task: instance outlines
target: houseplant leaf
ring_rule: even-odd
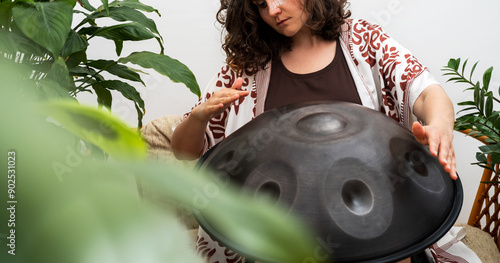
[[[18,4],[12,9],[14,21],[24,34],[38,44],[50,51],[54,57],[57,57],[60,53],[71,29],[73,5],[65,1],[59,1],[57,2],[37,2],[33,4]]]
[[[109,7],[108,0],[101,0],[102,4],[103,2],[104,10],[105,10],[107,15],[109,15]]]
[[[127,67],[123,65],[117,64],[117,62],[116,61],[108,60],[92,60],[94,61],[89,61],[87,65],[94,68],[106,71],[121,78],[133,81],[143,83],[141,84],[145,85],[141,78],[139,74],[131,70]]]
[[[102,12],[95,12],[83,20],[77,27],[77,28],[86,23],[92,20],[99,18],[105,17],[109,17],[117,21],[123,22],[127,21],[136,22],[141,25],[149,29],[150,31],[159,35],[155,22],[151,19],[146,17],[143,13],[132,8],[124,6],[118,7],[109,7],[109,15]]]
[[[61,56],[65,58],[77,52],[84,50],[88,47],[89,44],[85,38],[73,30],[71,30],[61,52]]]
[[[148,30],[148,29],[136,22],[130,22],[132,23],[121,24],[105,27],[98,28],[93,34],[92,37],[98,36],[106,38],[111,40],[126,41],[138,41],[150,39],[156,36]]]
[[[161,16],[161,15],[158,10],[148,5],[146,5],[142,3],[137,0],[125,0],[123,1],[115,1],[110,4],[110,6],[124,6],[147,12],[155,12],[159,15]]]
[[[91,12],[96,10],[90,3],[88,0],[78,0],[78,1],[83,8],[89,11],[91,11]]]
[[[48,51],[30,39],[20,32],[14,32],[0,29],[0,53],[10,55],[14,55],[18,52],[24,54],[23,59],[18,61],[20,63],[29,62],[33,59],[42,60],[36,58],[42,58]]]
[[[62,85],[67,91],[70,85],[69,72],[67,67],[63,58],[59,57],[54,61],[54,62],[51,67],[50,70],[47,75],[47,78],[52,80],[59,84],[61,87]]]
[[[264,262],[285,262],[289,263],[316,262],[321,262],[313,259],[309,261],[305,260],[314,254],[314,242],[307,230],[293,215],[286,216],[286,211],[278,206],[270,204],[234,188],[230,185],[205,171],[200,171],[197,175],[180,177],[173,167],[169,168],[170,172],[163,168],[164,177],[156,176],[163,173],[152,166],[145,166],[139,168],[129,167],[128,170],[134,171],[138,174],[141,181],[146,181],[158,192],[192,209],[197,213],[201,213],[205,219],[214,224],[215,229],[229,239],[235,247],[244,247],[246,251],[250,251],[262,258],[269,259]],[[169,181],[174,181],[178,184],[173,184]]]
[[[168,77],[174,82],[179,83],[184,83],[190,90],[193,93],[199,97],[201,93],[195,77],[193,73],[189,69],[189,68],[177,60],[173,59],[166,55],[157,54],[150,52],[145,51],[143,52],[135,52],[127,57],[118,59],[118,62],[123,63],[129,63],[136,64],[144,68],[151,68],[155,70],[159,73]]]
[[[132,86],[131,85],[121,81],[117,80],[107,80],[99,82],[93,84],[98,85],[107,89],[119,91],[124,97],[136,103],[144,110],[144,102],[140,95],[140,93]]]
[[[112,96],[111,92],[107,89],[99,85],[92,85],[93,88],[97,96],[97,100],[98,104],[103,106],[110,110],[111,110],[112,102]]]
[[[490,82],[491,81],[491,77],[493,69],[493,67],[490,67],[484,72],[483,77],[483,89],[486,91],[488,91]]]
[[[147,145],[136,131],[126,125],[120,120],[109,113],[99,109],[64,100],[65,101],[51,101],[41,107],[42,113],[53,118],[65,128],[82,139],[90,142],[99,147],[112,157],[118,160],[145,160],[147,152]]]
[[[0,27],[2,26],[6,28],[8,28],[11,21],[12,9],[12,8],[14,5],[14,3],[10,1],[6,2],[0,2]]]

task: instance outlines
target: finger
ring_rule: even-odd
[[[454,149],[451,149],[451,153],[449,163],[451,167],[450,171],[450,175],[453,180],[456,180],[458,176],[457,177],[456,166],[456,160],[454,152]]]
[[[423,144],[427,144],[426,131],[424,126],[422,126],[422,124],[418,122],[414,122],[412,126],[412,131],[415,138],[419,143]]]
[[[231,88],[231,89],[236,90],[241,90],[243,83],[243,79],[240,77],[238,77],[235,81]]]
[[[456,170],[456,163],[455,158],[453,158],[451,164],[450,177],[454,180],[456,180],[458,177]]]

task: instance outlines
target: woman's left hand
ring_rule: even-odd
[[[438,157],[439,162],[443,166],[445,171],[449,173],[451,178],[455,181],[457,179],[456,168],[455,154],[452,142],[453,140],[453,130],[433,126],[429,125],[425,126],[418,122],[414,122],[412,126],[412,131],[416,140],[421,144],[428,145],[431,155]]]

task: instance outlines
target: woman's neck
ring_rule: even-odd
[[[281,59],[285,67],[291,72],[299,74],[305,74],[315,72],[327,66],[332,61],[335,56],[336,48],[336,40],[326,40],[318,36],[313,36],[310,34],[297,35],[293,37],[292,42],[291,50],[283,53]]]

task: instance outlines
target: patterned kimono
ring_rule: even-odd
[[[387,35],[380,26],[372,24],[364,20],[358,20],[348,19],[342,27],[342,32],[339,38],[340,43],[363,106],[381,111],[410,130],[413,120],[412,109],[415,101],[425,88],[437,82],[409,51]],[[204,151],[206,151],[245,124],[263,112],[266,97],[271,73],[271,62],[266,68],[252,75],[245,72],[238,74],[226,65],[207,86],[205,96],[200,99],[199,104],[210,98],[215,91],[224,88],[231,88],[237,77],[242,77],[243,81],[242,90],[250,90],[250,96],[241,98],[220,115],[210,120],[205,135]],[[208,262],[230,263],[245,262],[241,257],[212,239],[204,230],[200,228],[197,243],[197,249],[200,254],[208,258]]]

